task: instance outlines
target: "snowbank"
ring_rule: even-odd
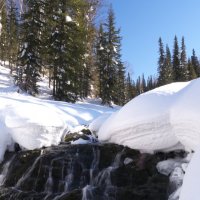
[[[96,134],[99,130],[101,126],[112,114],[113,113],[105,113],[101,115],[91,122],[89,126],[89,130],[93,133]]]
[[[180,198],[179,200],[191,200],[189,199],[195,200],[199,200],[199,195],[200,175],[200,148],[198,148],[194,154],[187,168],[186,173],[183,180],[183,185],[181,189]]]
[[[90,99],[74,104],[49,100],[44,100],[50,97],[50,90],[48,87],[48,82],[45,78],[40,84],[40,91],[43,93],[38,96],[42,99],[30,96],[26,94],[17,94],[18,88],[13,85],[12,77],[10,77],[9,70],[7,68],[0,66],[0,163],[2,160],[6,149],[15,142],[24,148],[31,150],[36,148],[40,148],[44,146],[56,145],[60,142],[63,135],[67,133],[67,131],[73,131],[74,128],[81,125],[89,125],[91,121],[98,117],[105,112],[115,112],[117,108],[113,109],[112,108],[100,105],[98,100],[95,101]]]
[[[108,119],[99,129],[98,136],[101,141],[107,141],[131,147],[132,148],[146,151],[163,150],[163,149],[180,148],[180,142],[186,149],[195,150],[197,145],[200,145],[200,96],[197,95],[200,87],[200,78],[189,82],[174,83],[160,87],[136,97],[115,114]]]

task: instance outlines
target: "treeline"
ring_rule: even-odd
[[[158,73],[157,77],[149,76],[146,81],[143,75],[138,77],[136,81],[137,82],[132,81],[132,87],[131,91],[134,91],[134,96],[136,96],[142,93],[163,85],[169,84],[173,82],[180,82],[189,81],[194,79],[200,77],[200,63],[194,49],[192,51],[192,56],[188,57],[187,55],[185,41],[183,36],[181,40],[181,45],[179,45],[177,37],[175,35],[172,53],[167,43],[165,47],[164,45],[161,38],[159,38],[158,45],[159,43],[159,48],[158,69]]]
[[[101,6],[98,0],[40,0],[34,1],[24,0],[20,6],[15,4],[16,0],[6,0],[0,2],[0,21],[1,25],[0,38],[0,58],[2,62],[8,61],[11,72],[15,75],[16,84],[24,91],[33,95],[38,94],[38,82],[44,74],[49,77],[49,85],[53,86],[53,97],[57,100],[61,100],[70,102],[74,102],[78,99],[85,98],[89,96],[102,99],[103,104],[111,105],[112,103],[123,105],[134,97],[155,87],[176,81],[184,81],[199,77],[200,73],[199,67],[199,63],[194,50],[191,58],[187,59],[184,39],[183,37],[180,50],[176,36],[175,38],[173,53],[172,57],[168,45],[165,50],[161,37],[159,40],[159,47],[158,78],[151,76],[145,79],[144,75],[140,76],[134,81],[129,74],[122,59],[121,52],[121,42],[120,29],[117,28],[115,22],[115,16],[111,7],[108,11],[107,19],[97,27],[97,22],[96,17]]]
[[[116,28],[114,12],[110,7],[107,19],[97,28],[96,21],[96,16],[100,7],[99,0],[40,0],[34,1],[24,0],[22,5],[16,5],[15,0],[8,0],[6,1],[1,1],[1,13],[0,57],[2,62],[8,61],[11,71],[15,76],[16,84],[24,91],[34,95],[38,94],[38,82],[43,74],[49,76],[49,85],[53,85],[53,97],[57,100],[61,100],[70,102],[74,102],[78,99],[90,96],[95,97],[100,97],[103,104],[111,105],[113,103],[122,105],[134,97],[135,93],[129,88],[133,85],[130,77],[126,77],[126,70],[121,57],[121,41],[120,30]]]
[[[167,44],[165,49],[161,37],[159,40],[159,51],[158,72],[158,80],[157,82],[158,86],[164,85],[169,83],[183,81],[187,81],[200,77],[200,64],[197,56],[196,55],[195,50],[193,49],[191,57],[187,57],[186,48],[184,37],[182,37],[180,48],[179,45],[178,40],[176,36],[175,35],[173,49],[173,53],[172,55],[169,48]]]

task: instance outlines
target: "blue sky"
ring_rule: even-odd
[[[149,75],[156,75],[157,71],[158,49],[158,40],[160,36],[162,37],[164,44],[168,44],[172,50],[175,33],[181,43],[181,37],[184,36],[187,49],[188,56],[191,55],[192,49],[194,48],[198,56],[200,52],[200,0],[108,0],[107,2],[112,3],[116,18],[117,26],[121,28],[121,36],[123,37],[122,44],[122,50],[123,60],[130,64],[129,70],[132,74],[134,78],[144,73],[146,77]]]

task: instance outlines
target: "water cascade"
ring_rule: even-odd
[[[140,200],[144,199],[151,200],[167,200],[167,194],[169,179],[167,176],[158,173],[156,169],[156,165],[160,160],[165,159],[166,156],[157,155],[141,154],[137,151],[117,145],[111,144],[97,144],[75,145],[70,145],[65,143],[40,150],[28,151],[22,151],[18,152],[9,160],[0,166],[0,200],[20,200],[27,199],[37,200],[41,199],[50,200],[66,200],[70,199],[81,200],[119,200],[124,199],[129,200]]]

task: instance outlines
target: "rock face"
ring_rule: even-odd
[[[0,200],[39,200],[43,199],[48,200],[115,200],[167,200],[168,196],[168,190],[169,178],[158,173],[156,166],[158,162],[167,158],[168,154],[159,154],[153,155],[145,154],[141,154],[137,151],[114,144],[107,144],[69,145],[65,143],[60,145],[40,150],[30,151],[20,151],[8,161],[2,164],[0,168]]]

